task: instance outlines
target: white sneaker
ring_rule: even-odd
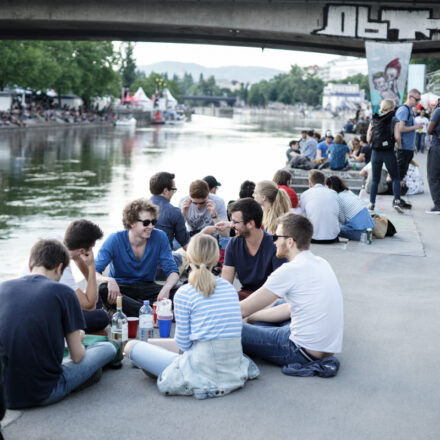
[[[436,207],[434,207],[430,210],[424,212],[427,214],[433,214],[440,215],[440,208]]]

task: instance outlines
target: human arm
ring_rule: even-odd
[[[166,281],[159,293],[157,299],[159,301],[163,299],[169,298],[170,292],[172,288],[176,285],[179,280],[179,274],[174,272],[168,276]]]
[[[395,124],[394,129],[394,136],[397,148],[400,149],[402,146],[401,132],[399,126],[399,124]]]
[[[272,303],[280,298],[268,289],[263,286],[247,298],[239,303],[240,305],[243,318],[247,318],[254,313],[263,309]]]
[[[372,143],[371,142],[372,134],[372,130],[373,126],[371,122],[370,124],[367,131],[367,136],[366,134],[368,144]]]
[[[187,247],[190,240],[190,236],[188,231],[186,228],[185,223],[185,219],[182,214],[181,211],[176,210],[175,214],[174,231],[174,235],[178,243],[186,250]]]
[[[69,353],[70,357],[74,363],[80,363],[83,358],[85,354],[85,349],[82,343],[83,338],[84,340],[85,334],[83,330],[76,330],[66,335],[66,340]]]
[[[226,280],[227,281],[231,284],[233,284],[235,276],[235,267],[233,266],[229,266],[223,265],[222,270],[221,278]]]
[[[290,319],[290,306],[288,303],[284,303],[274,307],[270,307],[256,312],[247,317],[246,320],[248,323],[263,322],[278,322],[285,321]]]
[[[427,131],[428,135],[433,135],[436,127],[440,118],[440,110],[439,108],[434,111],[434,112],[428,125],[428,127]]]
[[[76,264],[83,274],[87,282],[86,290],[84,291],[79,288],[75,291],[82,309],[89,311],[95,310],[98,299],[98,289],[93,251],[91,251],[86,254],[81,254],[74,258],[73,259]]]
[[[423,127],[423,123],[417,123],[412,126],[405,126],[405,121],[399,121],[398,125],[400,133],[407,133],[413,131],[415,131]]]
[[[190,198],[186,198],[181,201],[180,208],[185,221],[187,220],[187,214],[190,206],[192,202]]]
[[[223,202],[216,203],[213,199],[208,199],[207,204],[207,209],[215,226],[219,223],[227,222],[227,218],[226,209]],[[225,227],[219,230],[220,235],[227,237],[229,236],[229,227]]]
[[[184,291],[182,286],[176,294],[174,298],[174,308],[176,325],[175,336],[175,340],[180,350],[185,351],[189,350],[192,346],[192,342],[190,339],[190,315],[191,305],[189,296]]]
[[[156,232],[160,232],[158,246],[160,246],[159,254],[159,258],[162,269],[167,274],[167,278],[165,283],[160,291],[158,297],[158,301],[169,297],[171,289],[176,285],[179,280],[179,270],[173,257],[169,243],[166,234],[161,231]]]

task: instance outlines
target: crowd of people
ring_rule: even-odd
[[[66,105],[61,106],[56,103],[50,102],[43,102],[22,105],[19,101],[14,104],[10,110],[0,112],[0,128],[11,127],[23,127],[56,123],[63,124],[67,123],[72,124],[87,124],[99,122],[112,121],[114,118],[108,109],[86,108],[82,106],[77,108],[71,108]]]
[[[122,213],[122,229],[109,235],[95,257],[94,246],[104,235],[99,226],[86,219],[74,220],[67,228],[63,237],[52,236],[40,240],[31,248],[27,275],[0,284],[0,348],[5,354],[5,387],[7,408],[24,408],[55,403],[75,389],[81,389],[99,380],[103,369],[117,357],[117,346],[110,341],[100,342],[84,347],[82,343],[85,333],[101,332],[107,327],[118,298],[122,297],[122,310],[129,317],[137,317],[144,300],[173,299],[176,325],[174,339],[131,340],[124,346],[124,354],[139,368],[156,377],[159,390],[164,394],[192,395],[200,399],[221,396],[243,386],[247,380],[257,378],[261,374],[254,360],[262,359],[280,366],[286,375],[331,377],[336,375],[340,364],[335,355],[342,350],[343,322],[343,303],[340,285],[329,263],[309,250],[311,242],[325,245],[338,242],[340,236],[357,241],[365,230],[374,226],[370,213],[357,196],[351,192],[339,175],[326,176],[321,170],[311,169],[308,176],[309,188],[299,196],[290,185],[290,174],[284,170],[277,171],[272,179],[255,183],[247,180],[240,187],[239,198],[226,204],[217,192],[221,184],[213,175],[194,180],[177,207],[170,203],[177,189],[175,174],[160,171],[149,179],[151,197],[129,201]],[[380,114],[374,117],[366,139],[371,145],[372,179],[370,200],[373,205],[377,187],[377,173],[384,161],[393,181],[394,206],[406,208],[400,196],[400,169],[411,157],[409,136],[419,128],[410,110],[419,100],[420,94],[412,89],[405,104],[396,111],[392,134],[382,139],[376,131],[379,121],[394,120],[394,102],[383,100]],[[433,201],[438,204],[440,135],[440,109],[436,109],[428,126],[428,133],[433,135],[428,163],[429,179],[437,178],[432,188]],[[318,151],[318,136],[307,133],[298,147],[302,155]],[[339,141],[327,132],[321,151],[331,155]],[[72,277],[71,264],[76,265],[84,277],[87,287],[80,289]],[[396,158],[394,148],[386,148],[391,141],[403,146]],[[352,148],[367,156],[360,141]],[[69,357],[64,357],[65,341]]]

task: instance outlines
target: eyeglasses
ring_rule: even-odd
[[[173,187],[168,189],[171,191],[175,191],[173,192],[177,191],[177,188]]]
[[[196,202],[192,201],[193,204],[202,206],[206,204],[207,202],[206,200],[202,202]]]
[[[273,234],[273,242],[275,242],[279,239],[277,238],[294,238],[290,236],[281,235]]]
[[[156,225],[158,221],[157,219],[149,220],[150,219],[144,220],[138,219],[137,221],[141,222],[142,223],[144,227],[148,227],[151,223],[154,227]]]
[[[233,226],[239,224],[240,223],[244,223],[244,221],[239,221],[231,220],[231,222]]]
[[[421,101],[421,98],[417,98],[412,95],[409,96],[412,98],[417,102]]]

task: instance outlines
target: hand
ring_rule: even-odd
[[[218,222],[215,226],[216,230],[221,231],[223,231],[228,228],[231,228],[231,222],[227,221],[220,221],[222,222]]]
[[[211,216],[211,217],[215,217],[217,215],[216,212],[216,207],[215,203],[211,200],[208,200],[206,206]]]
[[[192,203],[190,198],[188,198],[183,201],[181,205],[181,210],[183,215],[187,215],[186,214],[191,204]]]
[[[80,254],[80,258],[89,268],[94,266],[94,254],[92,249],[90,252],[86,253]]]
[[[120,291],[119,287],[117,283],[114,278],[109,278],[107,286],[108,287],[108,291],[107,302],[110,304],[115,304],[116,302],[116,297],[120,295]]]
[[[168,299],[169,298],[170,290],[168,287],[164,285],[159,293],[157,297],[157,301],[160,301],[164,299]]]
[[[415,124],[415,126],[416,127],[415,130],[422,129],[424,125],[423,123],[419,123]]]
[[[214,235],[216,231],[217,231],[216,226],[206,226],[206,227],[202,229],[201,233],[203,234],[210,235]]]

